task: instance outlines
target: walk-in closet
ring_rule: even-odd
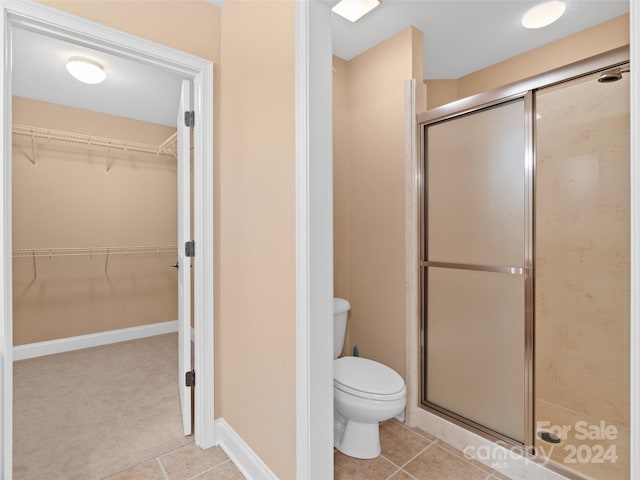
[[[179,305],[178,254],[178,140],[176,131],[182,80],[131,61],[17,28],[14,32],[12,202],[13,298],[13,471],[15,480],[50,479],[102,479],[194,441],[185,433],[178,384],[178,316]],[[100,84],[79,83],[64,67],[68,59],[80,56],[93,60],[107,76]]]

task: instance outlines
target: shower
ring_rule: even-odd
[[[597,81],[600,83],[609,83],[616,82],[622,78],[622,74],[630,72],[629,64],[625,66],[615,68],[606,71],[602,73],[599,77]]]
[[[422,148],[421,171],[421,353],[421,404],[424,409],[483,436],[534,455],[549,468],[577,478],[620,480],[629,479],[629,390],[627,366],[629,362],[629,171],[630,105],[627,54],[585,63],[581,75],[567,68],[567,78],[549,75],[529,81],[526,89],[518,85],[479,95],[480,99],[466,104],[454,103],[419,115]],[[585,430],[600,432],[593,437],[584,437]],[[595,85],[595,81],[612,84],[606,88]],[[600,434],[607,429],[612,433],[607,439]]]

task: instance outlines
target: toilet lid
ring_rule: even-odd
[[[366,358],[349,356],[334,360],[334,386],[342,391],[366,398],[390,400],[402,397],[405,393],[406,388],[402,377],[392,369],[378,362]]]

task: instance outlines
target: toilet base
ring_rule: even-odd
[[[348,456],[361,459],[372,459],[378,457],[381,451],[379,432],[379,423],[360,423],[340,418],[336,415],[334,433],[334,445],[337,450]]]

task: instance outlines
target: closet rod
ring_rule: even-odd
[[[144,246],[124,246],[102,247],[70,248],[48,248],[16,249],[13,250],[13,258],[59,257],[72,256],[128,255],[147,254],[173,254],[177,253],[177,246]]]
[[[33,139],[37,138],[87,145],[91,147],[95,146],[102,147],[109,149],[116,149],[159,155],[176,156],[176,140],[177,135],[173,134],[158,146],[147,144],[93,136],[69,132],[39,128],[25,125],[14,124],[12,129],[13,134],[29,136]]]

